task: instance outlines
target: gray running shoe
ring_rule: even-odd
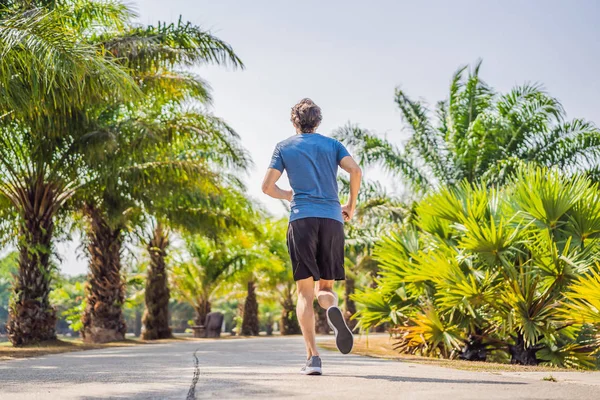
[[[307,360],[305,365],[301,368],[301,373],[305,375],[322,375],[322,371],[321,366],[322,366],[320,357],[318,356],[312,356],[311,358]]]
[[[353,336],[351,331],[348,327],[343,317],[342,311],[337,306],[328,307],[326,314],[329,325],[334,332],[336,340],[336,345],[339,351],[343,354],[347,354],[351,352],[353,345]]]

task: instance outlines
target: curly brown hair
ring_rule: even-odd
[[[315,104],[310,98],[304,98],[291,109],[291,121],[296,128],[303,133],[313,133],[317,128],[321,122],[322,118],[321,108]]]

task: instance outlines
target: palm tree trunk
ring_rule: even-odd
[[[355,302],[350,298],[354,294],[355,288],[355,280],[351,278],[346,277],[345,284],[345,294],[344,298],[345,312],[345,318],[348,326],[352,331],[355,327],[358,321],[350,319],[356,312],[356,307]]]
[[[236,316],[234,320],[234,324],[235,334],[239,336],[241,336],[242,335],[241,330],[241,325],[239,322],[240,318],[243,323],[243,321],[245,302],[238,302],[237,308],[237,312]]]
[[[538,346],[528,347],[525,342],[524,337],[521,333],[518,333],[514,345],[509,345],[509,352],[511,355],[511,364],[528,365],[538,365],[539,361],[536,356],[537,351],[539,351],[542,346]]]
[[[486,361],[488,352],[488,348],[487,344],[483,340],[482,329],[476,327],[473,332],[469,334],[462,349],[461,350],[458,356],[459,359],[470,361]]]
[[[248,292],[246,300],[244,305],[244,309],[242,327],[241,331],[243,336],[258,336],[259,332],[258,306],[255,289],[255,285],[254,281],[249,281],[247,286]]]
[[[135,317],[134,336],[136,337],[140,337],[141,333],[142,323],[142,313],[140,309],[140,306],[137,306],[135,310]]]
[[[22,220],[18,244],[19,254],[19,270],[13,290],[13,303],[9,309],[9,316],[7,324],[8,337],[13,345],[18,346],[25,345],[42,341],[56,339],[56,314],[49,302],[51,275],[50,257],[52,253],[53,218],[55,209],[53,188],[48,184],[42,184],[34,187],[24,195],[28,201]]]
[[[211,312],[211,304],[210,302],[206,300],[207,301],[201,301],[199,305],[195,308],[196,314],[195,320],[194,321],[196,325],[204,325],[206,321],[206,318],[207,314]]]
[[[86,289],[87,295],[87,305],[82,318],[83,325],[82,336],[86,343],[103,343],[124,340],[126,331],[126,325],[122,313],[122,306],[124,302],[124,286],[121,275],[121,259],[122,231],[121,227],[112,228],[97,208],[92,205],[87,204],[84,211],[89,220],[88,238],[89,242],[87,247],[90,255],[88,281]]]
[[[281,324],[280,331],[281,335],[288,335],[299,334],[301,333],[295,309],[295,305],[291,293],[283,299],[282,306]]]
[[[313,304],[314,306],[316,321],[315,329],[317,334],[330,334],[330,328],[327,319],[326,314],[326,310],[319,305],[316,300]]]
[[[167,273],[165,260],[166,250],[169,244],[168,235],[159,222],[154,231],[154,235],[147,248],[150,254],[150,264],[147,271],[147,276],[145,292],[145,300],[146,308],[143,319],[144,327],[143,339],[148,340],[153,340],[173,337],[169,325],[169,304],[170,294],[167,279]]]

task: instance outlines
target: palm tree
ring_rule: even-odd
[[[75,14],[69,14],[57,4],[53,13],[44,8],[31,8],[29,4],[25,8],[14,6],[0,10],[0,45],[3,55],[0,67],[1,90],[0,119],[0,194],[9,201],[18,223],[19,274],[13,289],[14,299],[7,327],[11,341],[15,346],[55,338],[55,314],[48,301],[51,279],[51,259],[55,217],[65,203],[85,181],[81,160],[78,154],[85,117],[77,111],[107,99],[129,99],[139,94],[137,87],[123,68],[98,54],[96,48],[80,40],[80,34],[70,22]],[[88,21],[95,20],[93,12]]]
[[[150,256],[150,263],[147,270],[146,289],[146,310],[143,317],[144,329],[143,338],[147,340],[161,339],[170,336],[170,330],[168,320],[168,306],[170,298],[170,293],[168,285],[168,271],[166,261],[169,243],[169,239],[173,229],[189,234],[202,234],[214,241],[238,229],[249,228],[252,224],[253,213],[247,211],[253,207],[244,197],[233,188],[224,186],[209,191],[204,187],[196,187],[200,180],[192,181],[194,186],[179,186],[160,199],[154,199],[153,204],[144,207],[156,217],[156,223],[148,242],[147,249]]]
[[[506,94],[497,93],[480,78],[481,61],[469,72],[466,67],[461,67],[452,77],[448,99],[438,102],[435,112],[431,112],[423,102],[410,99],[402,89],[396,89],[396,101],[406,126],[411,135],[404,147],[400,148],[391,141],[377,136],[352,124],[340,129],[336,133],[338,138],[356,150],[362,164],[379,164],[394,175],[402,179],[418,192],[444,185],[457,185],[465,179],[470,182],[477,182],[483,178],[489,183],[503,183],[522,162],[530,162],[542,166],[556,166],[572,171],[597,171],[600,158],[600,133],[592,123],[579,119],[565,121],[565,112],[558,100],[546,93],[539,85],[527,84],[516,87]]]
[[[93,180],[77,200],[88,221],[90,272],[87,307],[84,318],[84,337],[86,341],[101,342],[124,339],[125,327],[122,317],[123,287],[120,271],[121,247],[127,231],[144,224],[144,213],[159,213],[162,217],[191,210],[186,216],[190,219],[199,214],[199,204],[186,203],[186,207],[182,207],[182,191],[205,191],[204,200],[218,191],[221,178],[211,165],[246,167],[248,158],[237,142],[239,137],[229,126],[209,114],[201,106],[211,102],[207,86],[200,78],[176,68],[207,63],[230,64],[234,66],[244,66],[229,45],[197,27],[183,23],[135,28],[127,20],[93,37],[92,42],[106,51],[107,57],[123,65],[137,82],[144,96],[136,102],[98,104],[95,111],[87,110],[88,116],[86,159]],[[148,283],[154,287],[151,293],[161,294],[159,303],[153,303],[153,296],[148,294],[146,338],[169,337],[170,333],[166,318],[169,295],[164,267],[164,257],[168,243],[164,217],[156,226],[151,242],[148,247],[151,255]],[[172,201],[161,201],[165,196],[177,198]],[[204,210],[205,215],[212,213],[213,221],[216,214],[210,210]],[[164,207],[168,202],[174,210],[168,211]]]
[[[259,328],[258,301],[256,295],[256,283],[253,279],[247,281],[247,295],[244,304],[242,325],[241,328],[241,335],[246,336],[259,336]]]
[[[148,340],[154,340],[172,337],[172,333],[169,324],[169,305],[170,293],[167,280],[168,278],[165,258],[169,244],[169,238],[168,233],[164,232],[165,228],[159,223],[155,227],[152,239],[149,242],[147,248],[150,258],[145,286],[145,310],[142,321],[144,326],[143,339]]]
[[[177,128],[185,139],[179,142],[184,147],[176,151],[171,149],[173,164],[168,170],[169,179],[166,178],[167,171],[159,172],[139,199],[145,214],[151,215],[155,228],[147,239],[151,263],[148,269],[147,291],[162,296],[146,295],[145,329],[144,337],[148,339],[162,338],[169,333],[168,321],[162,316],[167,315],[169,297],[167,272],[165,260],[168,248],[170,232],[175,229],[181,232],[203,234],[214,239],[233,229],[252,226],[252,204],[240,193],[245,190],[235,176],[226,172],[245,169],[250,162],[245,152],[238,143],[239,138],[236,133],[216,118],[199,114],[189,113],[178,122]],[[190,159],[189,164],[185,165],[180,162],[184,159]],[[131,182],[138,182],[138,188],[140,182],[134,178]]]
[[[197,325],[203,325],[206,319],[206,315],[210,312],[216,291],[239,271],[245,268],[249,258],[255,257],[255,253],[252,249],[238,241],[239,237],[234,237],[218,242],[199,236],[194,236],[187,239],[187,249],[191,258],[189,261],[184,261],[175,266],[171,276],[173,289],[177,297],[190,304],[196,310],[196,316],[194,320]]]
[[[294,298],[293,297],[293,284],[284,285],[285,289],[285,295],[286,296],[282,297],[281,308],[282,309],[280,321],[280,331],[281,335],[291,335],[300,334],[301,330],[298,319],[296,314]]]
[[[249,225],[244,229],[235,231],[234,236],[237,241],[236,246],[247,250],[243,267],[237,269],[221,287],[219,292],[229,298],[233,297],[244,301],[239,303],[238,315],[241,319],[239,334],[246,336],[259,336],[259,306],[258,301],[259,291],[269,285],[264,285],[268,269],[273,267],[271,263],[277,257],[271,253],[271,238],[265,235],[270,227],[270,222],[265,220],[264,214],[257,212],[253,217],[254,226]],[[260,293],[260,297],[264,299],[264,293]]]
[[[124,141],[114,146],[109,156],[104,151],[97,167],[104,167],[99,179],[90,184],[78,199],[85,205],[84,211],[89,223],[88,236],[90,240],[90,276],[103,279],[109,272],[113,278],[106,289],[90,280],[88,299],[106,299],[113,305],[115,314],[93,315],[95,301],[89,301],[87,326],[102,325],[113,331],[120,314],[120,248],[125,235],[137,226],[143,228],[151,215],[155,226],[148,241],[151,264],[148,270],[148,282],[162,287],[153,287],[152,293],[164,295],[159,305],[152,304],[154,296],[147,295],[147,316],[166,314],[168,301],[164,261],[168,244],[169,225],[192,231],[210,232],[216,228],[243,224],[244,218],[241,212],[232,213],[241,209],[231,204],[244,205],[246,201],[226,187],[228,180],[224,173],[218,174],[210,164],[224,166],[229,161],[241,167],[247,162],[244,153],[236,144],[237,136],[233,132],[230,139],[223,133],[220,143],[212,134],[218,120],[189,111],[178,115],[175,109],[170,111],[177,119],[166,118],[150,130],[142,118],[136,120],[144,129],[132,133],[122,125],[117,137]],[[117,340],[122,331],[117,331],[116,336],[90,337],[90,341]],[[160,325],[165,333],[169,326],[163,320],[147,324],[146,328]],[[146,135],[165,136],[164,140],[143,139]],[[146,111],[150,122],[160,120],[161,116],[155,117]],[[149,337],[155,329],[147,329],[145,335]],[[111,290],[112,296],[107,293],[103,290]],[[100,224],[107,228],[101,231]]]
[[[358,293],[354,298],[365,306],[358,313],[360,326],[365,329],[387,321],[393,325],[398,349],[404,352],[452,358],[459,357],[470,360],[507,359],[516,364],[546,363],[566,367],[591,367],[598,342],[593,337],[599,330],[596,296],[591,293],[598,288],[598,252],[600,244],[600,193],[597,186],[581,175],[567,176],[556,169],[529,168],[518,171],[505,188],[495,189],[466,182],[457,187],[444,189],[423,199],[415,209],[416,218],[382,240],[374,254],[382,271],[377,288]]]
[[[287,219],[280,219],[278,220],[269,220],[260,225],[260,240],[263,244],[265,256],[262,260],[264,265],[262,266],[259,281],[265,293],[265,295],[278,302],[281,308],[280,331],[282,335],[301,334],[300,328],[296,314],[295,295],[296,286],[293,277],[293,271],[287,249],[286,239],[287,231]]]

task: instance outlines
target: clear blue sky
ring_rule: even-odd
[[[295,133],[289,122],[289,108],[300,98],[310,97],[323,108],[324,119],[319,132],[326,134],[349,121],[384,134],[400,143],[404,138],[401,121],[393,100],[394,88],[400,86],[409,94],[433,104],[446,96],[451,74],[461,65],[483,58],[482,77],[500,92],[527,81],[542,82],[549,92],[561,100],[570,117],[581,117],[600,123],[600,26],[597,22],[600,12],[600,2],[595,0],[504,0],[404,1],[308,0],[304,1],[158,0],[129,1],[139,14],[139,23],[174,22],[182,15],[183,19],[204,27],[232,45],[247,67],[243,72],[207,66],[196,70],[213,88],[214,114],[223,118],[239,132],[256,165],[246,178],[250,195],[263,202],[272,213],[282,214],[283,210],[277,201],[270,201],[260,192],[260,183],[275,143]],[[74,244],[58,247],[66,259],[64,273],[83,273],[86,269],[85,260],[76,260],[73,254]],[[378,171],[367,171],[367,177],[380,178]]]

